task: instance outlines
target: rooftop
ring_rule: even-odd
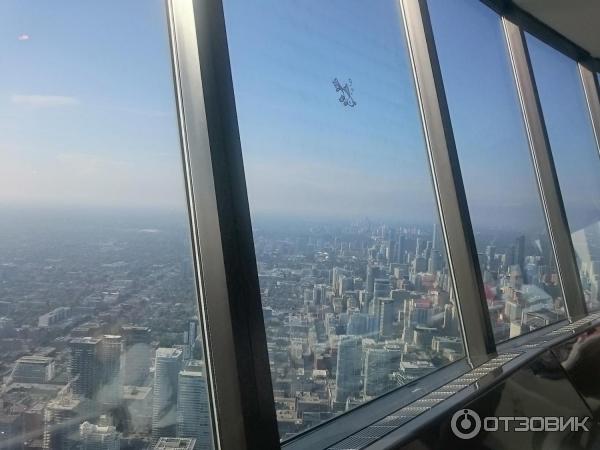
[[[179,438],[161,437],[157,443],[154,447],[154,450],[168,449],[171,450],[193,450],[197,439],[185,438]]]

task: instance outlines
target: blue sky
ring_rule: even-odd
[[[235,90],[251,205],[255,213],[324,216],[382,217],[405,221],[434,222],[435,208],[425,148],[397,2],[390,0],[371,2],[367,8],[364,2],[348,0],[287,2],[268,0],[251,1],[227,0],[225,4]],[[357,107],[344,107],[339,101],[331,80],[337,77],[342,82],[352,79]]]
[[[534,37],[527,35],[527,41],[546,125],[570,227],[573,232],[600,221],[600,160],[580,80],[577,66],[567,57],[555,51]]]
[[[73,0],[42,2],[31,0],[7,0],[0,3],[0,104],[0,203],[143,207],[180,208],[184,203],[179,154],[179,140],[175,112],[164,4],[161,0],[130,0],[123,2],[84,2]]]
[[[510,227],[521,232],[544,231],[546,226],[523,122],[500,20],[496,14],[479,2],[465,0],[449,2],[445,0],[429,0],[430,11],[458,153],[470,210],[476,231],[484,227]]]
[[[397,0],[380,0],[369,2],[355,0],[252,0],[224,0],[236,97],[251,207],[255,214],[319,217],[369,217],[429,223],[436,220],[430,176]],[[0,71],[0,203],[17,203],[181,208],[184,204],[178,135],[163,0],[135,0],[108,2],[5,0],[0,5],[0,62],[11,69]],[[543,227],[540,206],[498,19],[479,2],[434,0],[429,2],[470,206],[475,223],[533,229]],[[336,77],[343,82],[352,79],[357,106],[351,109],[340,104],[331,80]],[[560,103],[565,95],[558,79],[547,82]]]

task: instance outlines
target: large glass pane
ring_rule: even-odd
[[[463,348],[433,192],[397,0],[361,1],[225,0],[225,12],[261,288],[279,430],[283,440],[462,357]]]
[[[184,189],[164,3],[154,0],[118,2],[39,2],[28,0],[7,0],[0,3],[0,50],[4,70],[0,71],[0,299],[0,447],[12,449],[147,449],[173,438],[201,449],[212,448],[208,402]]]
[[[565,314],[561,288],[538,189],[499,16],[481,3],[468,0],[428,0],[437,47],[474,231],[486,296],[494,330],[496,341],[502,341],[562,319]]]
[[[526,35],[527,42],[546,126],[566,211],[588,309],[592,310],[600,308],[600,160],[576,62],[562,54],[530,35]]]

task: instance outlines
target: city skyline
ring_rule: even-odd
[[[123,383],[118,405],[125,403],[132,416],[126,421],[95,405],[92,417],[83,415],[72,431],[80,439],[103,439],[114,444],[117,435],[122,447],[134,449],[164,437],[179,437],[178,430],[190,430],[176,411],[187,411],[197,417],[208,417],[208,396],[197,394],[207,387],[177,362],[177,369],[165,372],[150,361],[156,352],[198,358],[201,345],[191,352],[185,347],[198,335],[197,324],[192,327],[187,319],[197,313],[193,274],[185,229],[174,216],[159,229],[153,227],[156,217],[149,213],[144,221],[138,218],[116,223],[109,218],[64,217],[61,222],[38,221],[38,233],[30,233],[28,239],[1,241],[0,271],[7,283],[0,287],[0,322],[4,333],[31,349],[23,360],[9,356],[1,361],[14,376],[5,380],[10,403],[26,401],[15,395],[20,384],[35,375],[46,386],[64,387],[72,382],[73,397],[48,401],[47,407],[62,411],[58,417],[78,417],[88,398],[114,405],[115,379]],[[296,228],[264,227],[255,229],[256,254],[280,433],[284,439],[349,410],[362,403],[462,357],[457,311],[438,227],[396,227],[383,223],[365,221],[343,225],[319,226],[296,224]],[[499,341],[548,324],[562,317],[556,276],[545,265],[549,243],[536,244],[532,236],[489,234],[481,243],[480,263],[494,331]],[[82,367],[96,367],[96,356],[106,363],[97,376],[79,374]],[[74,360],[73,347],[89,340],[96,347]],[[189,438],[206,437],[195,445],[204,445],[209,433],[200,430]],[[340,354],[336,348],[347,338],[353,344]],[[31,273],[33,282],[23,286],[18,279]],[[598,285],[586,285],[591,295],[599,296]],[[153,386],[171,386],[164,397]],[[85,230],[81,240],[70,233],[71,229]],[[121,348],[122,359],[119,365],[112,349]],[[33,329],[56,330],[49,334],[31,334]],[[178,391],[182,378],[190,381],[185,391]],[[159,426],[161,417],[167,417],[167,427]],[[199,400],[195,407],[190,392]],[[50,440],[63,437],[47,434]],[[64,338],[69,344],[60,350]]]
[[[428,155],[398,1],[331,0],[298,2],[227,0],[223,3],[251,224],[218,209],[220,233],[209,245],[231,247],[216,269],[224,271],[228,286],[242,276],[242,287],[258,290],[230,299],[231,315],[214,314],[212,302],[222,300],[203,278],[212,256],[193,235],[206,224],[189,216],[164,0],[137,0],[109,5],[76,1],[34,4],[34,0],[7,0],[0,5],[0,44],[9,69],[0,72],[0,431],[8,450],[210,450],[214,448],[213,413],[223,392],[213,392],[228,365],[211,365],[221,341],[214,327],[233,325],[234,342],[240,342],[235,322],[249,295],[260,295],[263,323],[265,335],[252,333],[252,350],[268,351],[268,362],[258,358],[254,366],[270,371],[274,410],[282,442],[466,358],[461,319],[461,286],[455,286],[452,270],[472,256],[484,307],[496,345],[566,319],[567,313],[559,274],[508,61],[504,42],[497,14],[478,3],[428,0],[457,150],[469,214],[464,238],[473,255],[454,253],[451,267]],[[566,206],[587,310],[600,307],[600,221],[595,200]],[[576,181],[577,167],[557,158],[567,202],[579,188],[592,195],[600,179]],[[540,93],[561,105],[561,77],[548,76]],[[569,130],[552,111],[549,122],[564,153]],[[226,234],[232,219],[237,233],[251,230],[253,241]],[[539,64],[550,64],[553,56],[540,49],[531,52]],[[227,418],[219,417],[219,433],[227,432]],[[234,199],[234,215],[246,206]],[[579,138],[573,145],[583,148],[590,143]],[[230,356],[244,359],[237,348]],[[233,323],[214,323],[216,317]]]

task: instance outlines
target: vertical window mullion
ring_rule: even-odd
[[[168,2],[171,39],[182,142],[186,187],[194,245],[194,255],[206,354],[217,447],[221,449],[275,449],[280,447],[276,419],[259,288],[243,169],[222,5],[221,0],[176,0]]]
[[[543,116],[525,39],[522,29],[507,19],[503,17],[503,26],[508,47],[516,85],[537,179],[553,249],[557,263],[559,275],[563,291],[568,319],[573,320],[586,315],[585,301],[566,215]]]
[[[596,73],[591,70],[585,64],[579,63],[578,65],[584,91],[585,97],[596,142],[599,151],[600,153],[600,98],[598,82],[596,75]]]
[[[421,113],[437,200],[444,236],[448,250],[450,267],[458,299],[457,303],[467,355],[473,364],[479,364],[495,352],[495,344],[482,282],[473,233],[447,104],[429,16],[428,8],[425,0],[401,0],[407,39]]]

